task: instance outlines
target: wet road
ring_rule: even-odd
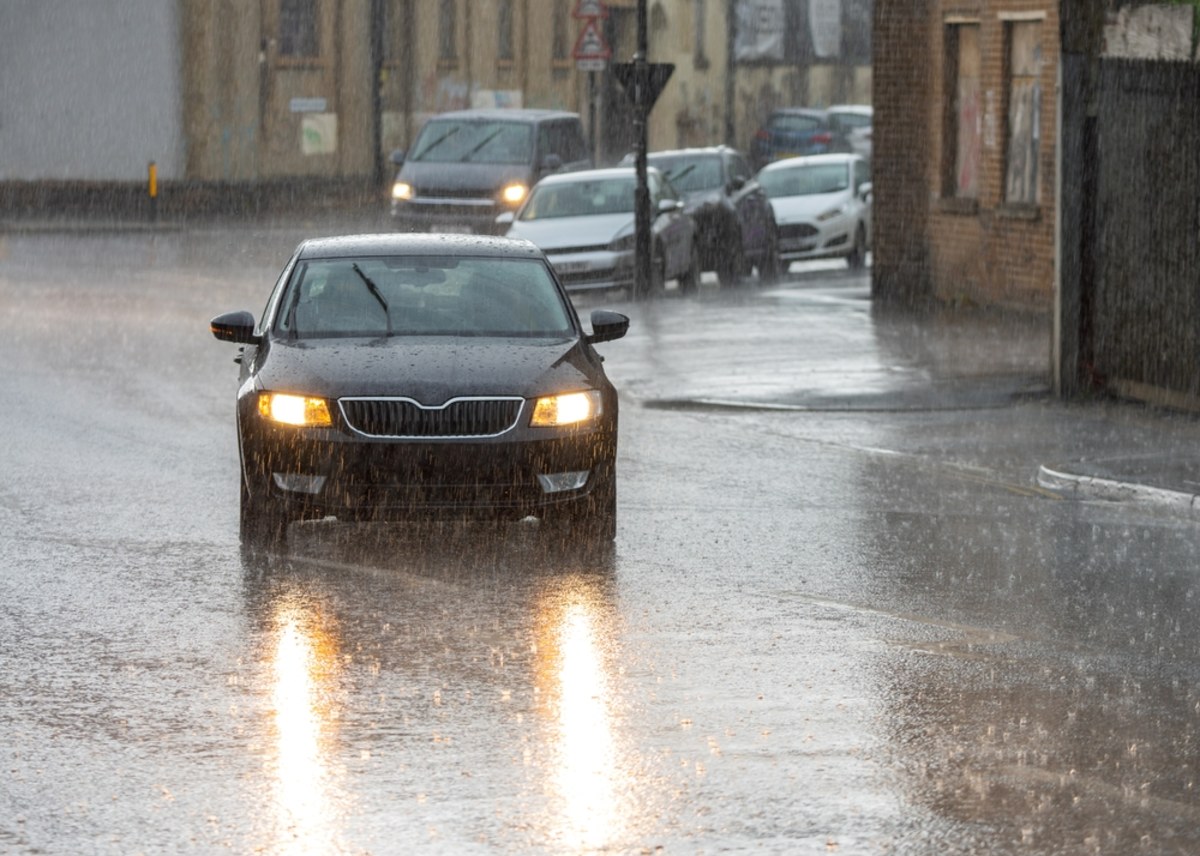
[[[617,296],[579,298],[633,315],[629,337],[600,347],[622,395],[619,537],[613,555],[549,552],[526,528],[301,526],[289,557],[245,563],[238,552],[233,349],[208,336],[207,319],[226,309],[257,309],[303,230],[212,229],[149,235],[26,234],[0,238],[0,464],[0,853],[766,852],[771,853],[1195,853],[1200,847],[1197,549],[1194,523],[1133,506],[1062,501],[1035,486],[1037,464],[1140,444],[1187,444],[1195,428],[1115,406],[1064,407],[1043,397],[1049,333],[1020,320],[1005,324],[924,322],[871,310],[865,278],[809,271],[782,285],[630,305]]]

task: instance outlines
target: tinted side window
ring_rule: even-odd
[[[749,181],[752,175],[752,171],[743,156],[739,154],[734,154],[729,157],[729,173],[732,178],[741,178],[746,181]]]
[[[544,159],[549,153],[557,154],[565,164],[588,159],[580,125],[571,121],[560,121],[543,124],[540,129],[540,156]]]

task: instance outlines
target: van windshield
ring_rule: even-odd
[[[448,163],[461,162],[504,164],[526,164],[531,162],[533,146],[532,124],[507,121],[478,121],[447,119],[434,119],[425,125],[415,143],[408,159],[415,162]]]

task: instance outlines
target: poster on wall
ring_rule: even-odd
[[[305,113],[301,120],[301,136],[300,143],[301,153],[306,156],[335,154],[337,150],[337,113]]]
[[[736,9],[736,26],[734,49],[736,61],[742,62],[782,61],[785,57],[784,34],[786,29],[783,0],[739,0]]]
[[[744,64],[781,64],[803,65],[820,62],[838,62],[853,65],[871,65],[871,28],[874,0],[736,0],[735,60]]]

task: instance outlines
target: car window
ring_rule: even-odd
[[[527,221],[555,218],[630,213],[634,212],[635,177],[602,178],[539,184],[518,216],[519,221]]]
[[[871,181],[870,172],[870,167],[868,162],[863,160],[855,161],[855,189],[857,190],[864,184]]]
[[[525,164],[531,162],[533,142],[531,124],[508,121],[472,121],[452,119],[433,119],[426,124],[417,138],[408,159],[415,162],[451,163],[456,162],[516,164]]]
[[[858,113],[837,113],[832,115],[841,126],[847,128],[857,128],[868,127],[872,125],[872,116]]]
[[[759,173],[758,180],[770,198],[830,193],[845,190],[849,187],[849,169],[846,163],[836,164],[817,164],[765,170]]]
[[[588,160],[588,156],[580,125],[573,121],[557,121],[544,123],[539,130],[539,139],[540,157],[544,160],[548,154],[557,154],[564,164]]]
[[[770,122],[770,129],[775,132],[792,133],[805,133],[817,130],[823,125],[817,118],[805,115],[781,114],[772,118]]]
[[[537,259],[411,257],[310,260],[296,265],[274,329],[278,335],[299,339],[357,336],[416,335],[435,336],[565,337],[572,333],[571,317],[545,263]]]
[[[749,164],[741,154],[733,154],[729,156],[729,170],[731,177],[743,179],[745,181],[749,181],[753,174]]]
[[[660,171],[674,186],[680,192],[690,192],[718,188],[723,185],[721,163],[718,155],[678,155],[674,156],[657,156],[648,158],[648,163]]]

